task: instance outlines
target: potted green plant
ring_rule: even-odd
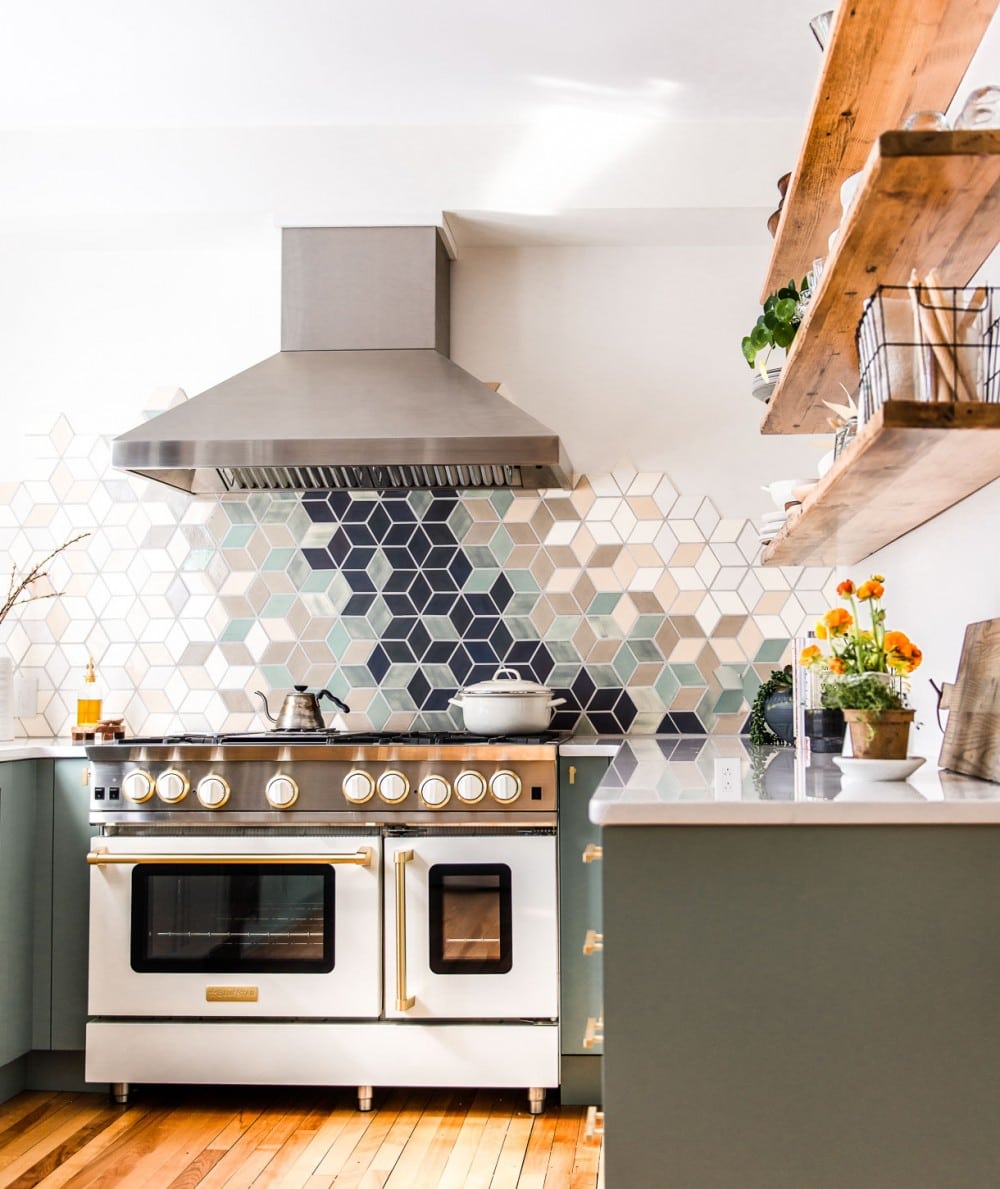
[[[906,706],[901,681],[921,663],[922,652],[902,631],[887,631],[882,603],[884,577],[877,574],[857,587],[850,579],[841,582],[836,591],[851,606],[830,609],[816,625],[817,638],[830,641],[830,652],[825,654],[819,644],[808,645],[799,656],[801,664],[824,671],[821,701],[825,708],[842,710],[850,731],[855,758],[906,759],[909,729],[915,712]],[[867,603],[871,628],[860,627],[858,603]]]
[[[780,374],[780,367],[768,369],[767,364],[774,348],[787,349],[793,341],[801,321],[801,307],[807,282],[805,277],[798,288],[793,278],[786,285],[768,296],[762,310],[749,334],[742,339],[741,347],[743,355],[751,369],[759,371],[761,379],[755,381],[752,389],[753,395],[762,400],[768,400]]]

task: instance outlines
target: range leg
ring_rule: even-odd
[[[545,1088],[533,1087],[528,1089],[529,1109],[530,1115],[538,1115],[542,1113],[544,1109],[546,1093]]]
[[[130,1088],[130,1084],[126,1082],[110,1084],[110,1090],[113,1101],[117,1104],[127,1104],[129,1098]]]
[[[364,1112],[368,1112],[372,1110],[373,1100],[373,1086],[369,1085],[362,1085],[357,1087],[358,1110]]]

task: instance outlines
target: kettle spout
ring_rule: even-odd
[[[267,701],[266,695],[260,690],[254,691],[255,696],[260,698],[263,712],[268,720],[274,724],[277,720],[270,712]]]
[[[350,707],[326,689],[322,689],[317,696],[317,701],[325,696],[339,708],[343,713],[350,713]]]

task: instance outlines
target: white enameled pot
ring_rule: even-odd
[[[555,707],[562,704],[566,699],[553,697],[552,691],[535,682],[524,680],[516,670],[502,666],[494,674],[492,679],[477,683],[459,692],[450,702],[461,708],[465,729],[472,733],[492,736],[540,732],[548,728]]]

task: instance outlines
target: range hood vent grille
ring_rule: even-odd
[[[452,465],[316,466],[295,467],[253,466],[216,469],[224,492],[245,491],[263,491],[366,490],[471,489],[523,488],[521,467],[507,465],[451,464]]]

